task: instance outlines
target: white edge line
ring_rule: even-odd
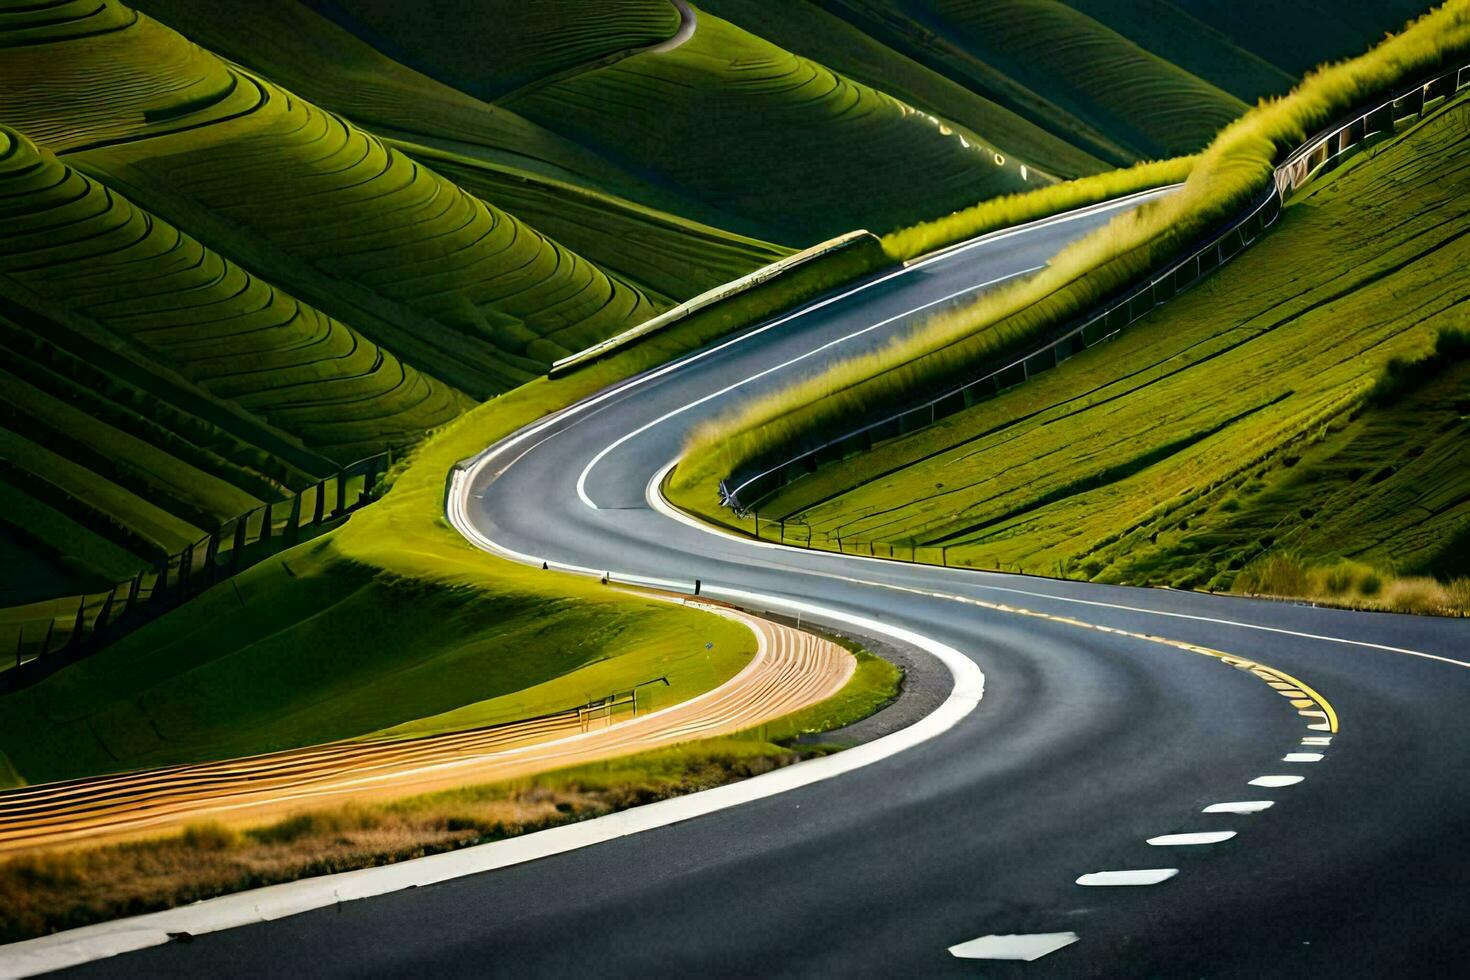
[[[678,359],[653,372],[631,379],[595,397],[549,416],[539,425],[522,434],[528,436],[566,415],[592,406],[608,397],[662,375],[687,363],[707,356],[883,283],[983,245],[1058,224],[1081,219],[1132,205],[1139,205],[1177,190],[1183,183],[1154,188],[984,234],[973,239],[944,248],[909,262],[897,270],[806,306],[755,329],[710,348]],[[666,420],[702,403],[768,374],[902,318],[955,298],[1045,268],[1043,264],[998,277],[966,288],[851,333],[674,410],[621,437],[598,453],[579,474],[575,490],[583,504],[592,509],[600,509],[585,490],[588,475],[598,462],[618,446]]]
[[[583,468],[576,483],[576,493],[583,504],[592,509],[600,509],[585,490],[590,473],[609,453],[645,432],[689,410],[769,375],[902,319],[960,297],[1046,268],[1043,264],[1011,272],[977,284],[973,284],[833,339],[782,362],[768,367],[678,407],[624,434],[600,450]]]
[[[977,589],[1026,596],[1049,601],[1088,606],[1253,630],[1406,655],[1470,669],[1470,662],[1407,648],[1233,620],[1067,596],[988,584],[966,577],[959,584]],[[775,549],[828,558],[837,561],[873,562],[892,566],[892,559],[803,548],[755,538],[704,522],[680,510],[664,498],[658,487],[668,473],[680,460],[676,457],[655,474],[650,486],[655,488],[648,498],[651,505],[665,515],[698,530],[751,547]],[[986,572],[982,569],[948,569],[966,576]],[[922,565],[927,569],[942,575],[947,566]]]
[[[708,593],[841,623],[919,647],[934,656],[950,671],[954,684],[949,696],[931,713],[905,728],[865,744],[727,785],[544,831],[395,864],[300,880],[229,895],[186,906],[84,927],[0,947],[0,978],[27,977],[162,944],[173,934],[198,935],[281,918],[326,907],[503,868],[670,825],[829,779],[880,761],[942,734],[972,712],[984,694],[984,675],[975,663],[947,644],[903,628],[811,603],[735,589],[709,588]],[[455,472],[449,511],[451,520],[472,542],[488,550],[539,565],[535,559],[502,548],[462,521],[472,470]],[[683,587],[686,583],[619,574],[618,581]],[[558,564],[559,569],[597,575],[599,571]],[[494,457],[487,454],[475,468],[488,464]]]

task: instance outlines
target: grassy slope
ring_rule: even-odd
[[[1170,0],[1175,5],[1288,73],[1299,74],[1317,65],[1353,55],[1368,41],[1373,41],[1435,5],[1419,0],[1296,0],[1288,5],[1272,0],[1231,0],[1227,4],[1212,0]]]
[[[681,19],[668,0],[600,0],[592,5],[579,0],[540,0],[532,5],[521,0],[484,0],[471,4],[456,0],[418,0],[410,9],[395,0],[307,0],[308,4],[348,26],[399,60],[489,102],[511,91],[600,59],[661,42],[673,35]]]
[[[480,198],[507,211],[586,258],[662,296],[680,300],[771,261],[781,251],[698,221],[734,222],[715,210],[678,196],[501,107],[494,106],[397,63],[335,23],[293,0],[261,0],[248,19],[211,0],[143,0],[138,7],[199,43],[310,100],[392,140],[393,145]],[[669,262],[669,255],[683,255],[689,262]]]
[[[976,59],[1003,72],[1013,82],[1046,100],[1059,112],[1055,120],[1064,130],[1072,118],[1106,134],[1136,157],[1173,156],[1199,149],[1226,123],[1246,110],[1244,102],[1169,62],[1069,6],[1054,0],[908,0],[901,8]]]
[[[861,28],[866,33],[1079,148],[1114,165],[1198,149],[1223,122],[1263,95],[1284,92],[1301,74],[1320,63],[1354,54],[1429,6],[1424,0],[1398,0],[1380,5],[1364,0],[1344,4],[1243,2],[1219,3],[1214,0],[910,0],[895,4],[873,0],[811,0]],[[1278,57],[1282,50],[1294,50],[1294,58]]]
[[[476,158],[417,145],[398,143],[401,148],[472,193],[533,224],[654,297],[679,302],[741,276],[791,253],[791,249],[726,231],[606,193],[500,166]]]
[[[0,717],[0,749],[29,782],[146,766],[233,756],[368,734],[402,725],[437,730],[503,721],[569,707],[666,673],[673,686],[658,696],[685,699],[734,674],[754,647],[748,630],[716,617],[493,561],[447,539],[433,570],[463,575],[460,585],[406,581],[348,559],[338,531],[267,561],[92,657],[35,686],[7,696]]]
[[[13,282],[47,305],[82,315],[188,377],[219,398],[233,402],[343,464],[379,446],[410,443],[428,429],[448,421],[469,405],[458,393],[408,367],[343,324],[302,303],[65,164],[15,133],[10,150],[0,161],[0,289]]]
[[[23,779],[35,781],[112,769],[233,755],[395,729],[429,731],[532,715],[550,706],[565,707],[667,673],[672,685],[663,695],[685,698],[734,674],[754,647],[749,634],[714,616],[623,594],[580,578],[537,571],[487,556],[470,546],[442,519],[445,475],[455,462],[559,408],[705,344],[776,305],[799,302],[836,284],[797,276],[746,293],[731,312],[715,306],[625,350],[554,381],[541,378],[468,412],[421,444],[395,476],[390,494],[332,532],[250,569],[97,655],[5,700],[0,711],[0,756],[8,756]],[[882,687],[871,668],[844,697]]]
[[[388,445],[405,445],[469,407],[463,396],[401,363],[342,324],[283,293],[46,153],[17,133],[0,130],[0,296],[36,312],[79,319],[197,387],[221,407],[233,406],[307,447],[300,456],[344,463]],[[120,577],[115,545],[132,553],[138,565],[182,548],[221,522],[307,481],[290,467],[264,464],[246,442],[206,420],[177,418],[120,390],[118,379],[64,356],[53,346],[63,332],[51,318],[26,328],[15,322],[0,339],[11,359],[0,379],[0,443],[5,447],[7,493],[28,495],[26,528],[31,536],[115,579]]]
[[[809,244],[861,226],[880,231],[1024,186],[1015,161],[996,166],[988,149],[912,110],[891,97],[843,77],[704,12],[694,37],[674,51],[636,55],[609,67],[557,81],[505,101],[510,109],[628,166],[648,172],[683,193],[767,228],[763,237],[786,244]]]
[[[1294,72],[1286,72],[1189,13],[1177,0],[1065,0],[1068,6],[1100,23],[1169,62],[1249,104],[1289,89],[1302,71],[1328,59],[1327,55],[1306,62]],[[1337,57],[1354,54],[1375,35],[1369,29]],[[1398,18],[1399,23],[1410,16],[1411,11]]]
[[[809,0],[773,4],[758,0],[704,0],[699,7],[799,56],[818,62],[849,78],[885,92],[917,108],[952,121],[996,144],[1002,152],[1045,172],[1068,177],[1097,172],[1107,167],[1103,162],[1012,111],[989,100],[877,40],[849,22]]]
[[[138,202],[196,234],[207,244],[249,265],[452,384],[478,394],[502,390],[530,377],[553,359],[644,319],[656,310],[642,294],[524,223],[472,196],[363,131],[271,84],[225,66],[179,36],[141,15],[128,28],[27,47],[48,56],[33,63],[0,59],[0,115],[26,133],[53,123],[57,101],[46,93],[77,75],[96,91],[178,88],[198,71],[223,71],[243,109],[225,119],[187,99],[143,115],[169,113],[176,131],[155,136],[123,99],[90,100],[86,113],[68,119],[67,159],[124,190]],[[182,79],[173,74],[186,55],[201,64]]]
[[[1436,330],[1463,323],[1470,154],[1463,100],[1294,202],[1273,232],[1216,276],[1107,344],[945,423],[793,484],[762,510],[809,521],[819,533],[841,527],[852,538],[949,547],[948,561],[1053,573],[1059,569],[1106,579],[1227,587],[1239,569],[1271,547],[1327,559],[1346,556],[1397,568],[1433,567],[1454,531],[1470,521],[1470,485],[1463,459],[1463,370],[1444,377],[1392,408],[1359,413],[1364,395],[1392,356],[1411,356],[1432,346]]]

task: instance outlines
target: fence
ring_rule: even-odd
[[[34,604],[36,615],[27,621],[0,623],[0,656],[14,657],[13,666],[0,673],[0,692],[24,687],[88,655],[199,593],[302,539],[302,531],[332,523],[369,501],[391,462],[391,453],[384,452],[355,462],[289,498],[269,503],[225,522],[207,536],[105,592]]]
[[[1121,330],[1206,276],[1245,249],[1278,219],[1287,197],[1342,161],[1350,152],[1395,132],[1400,123],[1422,115],[1426,108],[1470,86],[1470,64],[1418,82],[1312,137],[1275,168],[1273,180],[1239,214],[1182,251],[1184,255],[1091,313],[1054,329],[1028,352],[1013,355],[997,365],[994,361],[979,377],[939,395],[854,428],[774,463],[756,458],[719,483],[722,503],[742,516],[753,513],[760,502],[784,486],[826,465],[872,449],[878,443],[923,429],[1018,384],[1088,348],[1115,338]]]

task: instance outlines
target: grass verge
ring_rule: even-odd
[[[1454,612],[1457,581],[1470,578],[1470,364],[1463,341],[1470,200],[1463,177],[1470,165],[1470,99],[1450,101],[1293,198],[1272,231],[1220,272],[1162,307],[1116,339],[931,427],[892,440],[789,484],[760,505],[763,535],[828,549],[1106,582],[1279,594],[1377,608]]]
[[[882,237],[884,250],[896,261],[906,261],[928,253],[987,233],[1151,189],[1185,181],[1196,163],[1196,157],[1186,156],[1157,161],[1142,162],[1131,167],[1082,177],[1029,191],[990,199],[943,217],[891,232]]]
[[[421,734],[505,721],[560,709],[667,673],[673,686],[659,694],[679,701],[716,686],[739,670],[755,647],[746,630],[718,617],[604,588],[585,579],[532,569],[485,554],[465,542],[443,518],[445,476],[454,464],[543,416],[869,271],[884,255],[874,249],[851,250],[842,261],[802,268],[689,317],[670,328],[556,380],[540,378],[479,406],[425,440],[391,475],[388,495],[331,532],[258,565],[88,659],[6,699],[0,714],[0,747],[14,767],[0,772],[0,785],[50,781],[126,769],[232,757],[384,732]],[[713,656],[704,657],[704,643],[714,641]]]
[[[835,729],[866,717],[896,698],[902,673],[890,663],[846,641],[840,641],[858,657],[858,670],[837,697],[747,732],[515,780],[393,800],[311,810],[259,825],[197,824],[167,835],[99,846],[77,846],[19,855],[0,861],[0,942],[11,942],[115,918],[141,914],[235,892],[296,879],[382,865],[517,836],[735,782],[829,752],[831,747],[784,744],[798,735]]]
[[[1200,155],[1183,187],[1176,193],[1128,213],[1060,251],[1042,273],[988,294],[968,307],[938,315],[881,350],[840,362],[827,370],[709,422],[694,433],[669,487],[682,500],[701,497],[713,502],[718,480],[755,459],[779,458],[857,418],[898,407],[917,390],[943,390],[984,360],[1014,349],[1137,280],[1205,230],[1234,213],[1270,182],[1276,160],[1346,109],[1439,66],[1470,49],[1470,0],[1451,0],[1360,57],[1317,70],[1284,98],[1264,102],[1224,129]]]

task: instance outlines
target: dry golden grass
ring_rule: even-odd
[[[1445,583],[1429,576],[1397,575],[1360,562],[1345,559],[1329,565],[1312,565],[1291,553],[1282,552],[1270,554],[1243,570],[1233,590],[1253,594],[1306,600],[1346,608],[1427,615],[1470,616],[1470,578],[1458,578]]]
[[[77,846],[22,854],[0,862],[0,942],[10,942],[119,917],[136,915],[274,883],[398,862],[574,822],[743,779],[799,761],[804,753],[753,740],[723,739],[560,772],[528,780],[474,787],[386,803],[351,805],[302,813],[259,826],[196,825],[170,835],[102,846]]]

